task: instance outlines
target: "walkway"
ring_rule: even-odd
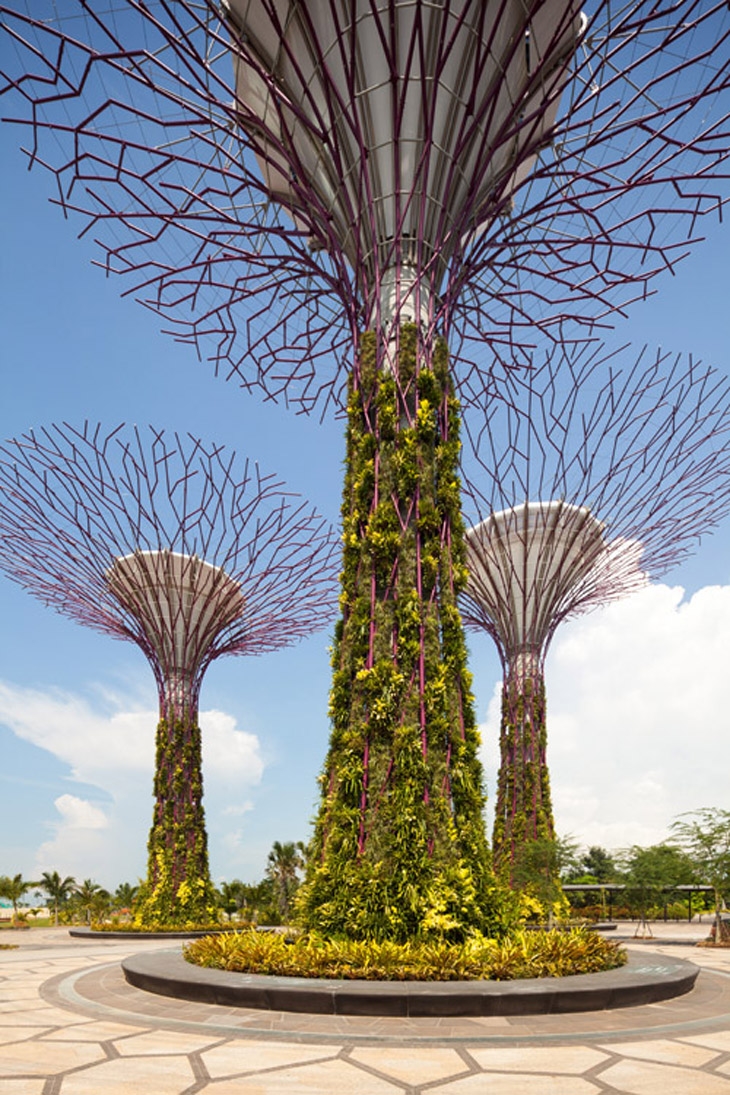
[[[703,968],[694,991],[676,1000],[635,1008],[559,1016],[531,1016],[452,1020],[369,1019],[354,1017],[296,1016],[186,1003],[147,994],[125,984],[118,965],[123,955],[170,944],[71,940],[64,928],[1,934],[0,941],[18,943],[18,949],[0,952],[0,1095],[275,1095],[293,1093],[324,1095],[522,1095],[527,1089],[543,1095],[730,1095],[730,950],[714,951],[691,947],[697,925],[656,926],[657,939],[641,946],[650,952],[691,959]],[[668,936],[687,940],[681,945],[669,945]]]

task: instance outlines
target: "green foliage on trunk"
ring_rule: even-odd
[[[330,749],[321,778],[321,800],[307,877],[298,901],[302,923],[329,936],[404,940],[425,934],[460,939],[470,930],[498,930],[503,913],[493,877],[484,831],[482,777],[464,637],[456,599],[467,578],[457,468],[459,449],[459,408],[451,389],[445,343],[437,343],[430,360],[422,362],[415,325],[401,328],[397,377],[378,369],[376,335],[364,334],[348,406],[347,461],[342,515],[344,548],[341,612],[334,643]]]
[[[546,753],[546,714],[544,678],[536,671],[532,676],[508,675],[503,685],[500,739],[500,764],[493,836],[493,850],[495,867],[515,884],[523,873],[521,860],[529,856],[529,843],[534,842],[541,846],[554,842],[554,827]]]
[[[190,924],[213,923],[218,919],[215,891],[209,873],[206,830],[202,803],[201,736],[196,717],[162,718],[158,724],[154,788],[155,802],[153,821],[148,842],[148,874],[135,903],[135,924],[151,928],[157,925],[185,927]]]

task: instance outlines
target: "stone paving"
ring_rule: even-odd
[[[730,951],[693,948],[692,941],[707,931],[694,925],[660,925],[652,942],[635,944],[655,953],[688,958],[703,968],[694,991],[676,1000],[633,1008],[569,1015],[433,1020],[290,1015],[187,1003],[145,993],[126,984],[118,967],[122,956],[170,943],[71,940],[64,928],[0,934],[0,942],[18,944],[17,949],[0,951],[0,1095],[195,1095],[276,1095],[292,1092],[345,1095],[519,1095],[529,1090],[539,1095],[730,1095]]]

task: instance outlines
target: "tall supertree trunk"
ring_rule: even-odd
[[[465,644],[456,598],[466,579],[458,477],[458,405],[452,394],[445,343],[438,342],[429,358],[422,355],[416,325],[401,327],[395,367],[379,367],[376,335],[363,334],[348,407],[347,462],[343,509],[344,566],[342,581],[342,613],[334,643],[330,749],[321,779],[322,794],[309,873],[300,901],[306,924],[328,934],[403,939],[430,932],[458,937],[470,928],[490,929],[495,896],[482,815],[484,796]]]
[[[136,919],[147,928],[157,924],[164,926],[209,923],[217,917],[214,888],[210,877],[204,812],[202,803],[203,789],[201,758],[201,734],[199,726],[196,690],[168,682],[161,697],[159,722],[157,726],[153,818],[148,841],[148,872],[136,906]]]
[[[539,658],[521,654],[511,661],[503,683],[500,737],[500,764],[493,836],[494,867],[512,876],[528,845],[537,841],[554,840],[554,828],[546,750],[547,739],[544,673]]]

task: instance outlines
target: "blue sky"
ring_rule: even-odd
[[[27,174],[15,129],[0,126],[2,315],[0,429],[4,439],[52,421],[155,424],[221,441],[280,475],[334,521],[338,515],[343,452],[342,423],[302,418],[214,378],[209,366],[159,332],[159,322],[90,264],[95,250],[48,200],[52,186],[41,170]],[[550,760],[558,831],[612,847],[661,840],[675,814],[703,806],[729,806],[730,737],[724,684],[730,651],[730,521],[663,585],[561,628],[548,662]],[[88,631],[45,608],[5,578],[0,585],[0,872],[33,877],[50,868],[112,886],[143,874],[151,795],[156,696],[151,671],[138,648]],[[208,671],[201,698],[207,812],[214,877],[259,879],[273,840],[306,839],[316,799],[316,777],[327,749],[328,632],[322,632],[297,646],[260,658],[223,658]],[[686,351],[730,373],[729,228],[708,221],[709,236],[676,276],[656,280],[657,297],[633,309],[615,338]],[[493,796],[497,758],[495,689],[500,669],[489,639],[477,637],[471,644],[478,713],[484,724],[487,791]]]

